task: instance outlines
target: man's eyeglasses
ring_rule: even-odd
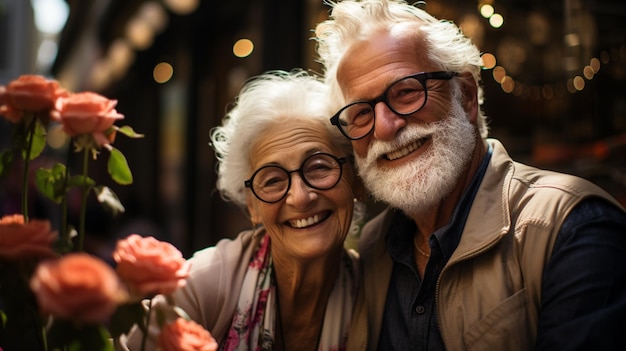
[[[283,199],[287,194],[291,185],[291,174],[295,172],[299,173],[301,178],[307,186],[319,190],[327,190],[332,188],[337,185],[342,175],[342,166],[345,162],[347,158],[339,158],[327,153],[316,153],[309,156],[304,160],[299,169],[289,171],[278,165],[267,165],[262,167],[255,171],[250,179],[244,182],[245,186],[251,189],[254,195],[260,200],[267,203],[274,203]]]
[[[363,138],[374,130],[375,113],[374,110],[377,103],[384,102],[389,109],[400,116],[407,116],[420,110],[426,104],[427,98],[427,80],[450,80],[459,73],[448,71],[438,71],[436,72],[422,72],[399,79],[390,85],[381,96],[369,101],[357,101],[349,104],[338,111],[330,120],[332,124],[337,126],[344,136],[352,140],[357,140]]]

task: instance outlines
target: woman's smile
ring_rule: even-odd
[[[332,211],[326,211],[319,213],[315,214],[306,218],[294,219],[288,221],[285,223],[293,228],[300,229],[312,226],[324,221],[331,215]]]

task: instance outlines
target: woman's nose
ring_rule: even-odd
[[[291,185],[288,191],[286,198],[286,203],[292,206],[299,207],[306,207],[313,201],[317,198],[317,192],[306,184],[303,180],[298,172],[291,173]]]

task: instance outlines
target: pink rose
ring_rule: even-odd
[[[85,253],[72,253],[64,256],[60,259],[45,261],[39,264],[30,282],[30,286],[35,295],[42,313],[61,318],[87,323],[98,323],[107,321],[119,305],[127,300],[127,294],[113,269],[103,261]]]
[[[64,98],[60,98],[56,101],[55,110],[51,112],[52,117],[62,123],[64,131],[71,136],[75,136],[85,134],[91,134],[98,145],[106,145],[111,143],[113,136],[107,137],[104,133],[113,125],[116,120],[125,118],[124,116],[116,111],[117,100],[110,100],[103,96],[92,92],[83,92],[70,95]]]
[[[66,90],[60,87],[57,81],[53,80],[49,80],[42,76],[36,75],[24,75],[11,82],[0,90],[0,115],[4,115],[8,120],[14,123],[18,123],[21,119],[24,112],[35,112],[50,111],[54,106],[57,98],[63,97],[69,94]]]
[[[208,331],[194,321],[188,321],[182,318],[177,318],[174,322],[167,324],[162,328],[158,338],[158,343],[163,351],[216,351],[218,348],[218,344]]]
[[[57,233],[51,230],[51,223],[47,220],[31,220],[25,224],[23,215],[17,214],[15,215],[10,215],[0,218],[0,258],[12,260],[35,257],[50,258],[56,256],[51,246],[57,238]]]
[[[118,241],[113,257],[117,264],[117,274],[130,286],[131,292],[135,293],[141,297],[152,296],[156,294],[168,294],[185,285],[191,266],[183,257],[180,251],[169,243],[160,241],[152,237],[143,237],[137,234],[133,234],[122,240]]]

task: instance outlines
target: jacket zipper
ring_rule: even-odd
[[[439,275],[436,285],[435,296],[435,306],[437,306],[437,320],[440,330],[444,347],[447,351],[448,347],[446,341],[447,339],[443,332],[441,320],[441,312],[439,308],[439,295],[440,285],[443,275],[447,271],[449,267],[478,256],[484,252],[490,249],[496,245],[500,241],[501,237],[500,235],[498,238],[487,245],[478,250],[458,259],[454,262],[446,264]]]

